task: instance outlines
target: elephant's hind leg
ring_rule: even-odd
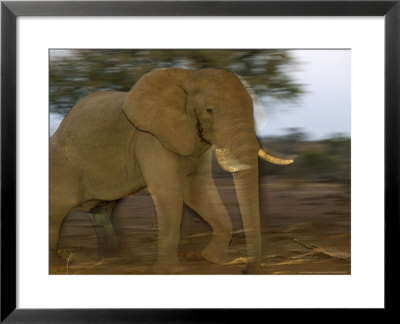
[[[57,206],[51,205],[50,208],[49,232],[49,249],[50,265],[56,263],[60,261],[59,254],[59,239],[62,226],[64,219],[73,207],[68,205]]]
[[[101,202],[94,207],[90,209],[90,212],[93,216],[94,223],[96,227],[96,231],[98,236],[100,252],[100,255],[108,254],[116,251],[117,244],[117,240],[115,230],[113,225],[111,221],[112,212],[117,202],[117,200],[113,201],[107,201]]]

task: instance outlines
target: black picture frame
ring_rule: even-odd
[[[400,226],[399,209],[399,183],[400,73],[400,0],[394,1],[146,1],[90,1],[86,2],[44,1],[2,1],[1,6],[1,322],[11,323],[91,323],[172,322],[176,323],[223,322],[236,322],[244,316],[256,319],[266,311],[262,309],[206,309],[199,310],[191,309],[21,309],[16,308],[16,188],[16,125],[16,43],[17,39],[16,20],[18,16],[384,16],[385,20],[385,203],[385,304],[384,310],[378,310],[380,316],[385,312],[397,309],[396,294],[399,281],[394,261],[398,254],[398,242]]]

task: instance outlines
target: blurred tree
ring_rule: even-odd
[[[258,95],[268,96],[284,100],[296,100],[303,92],[303,87],[292,78],[290,73],[297,63],[287,50],[262,50],[240,49],[204,50],[129,50],[97,49],[95,50],[50,50],[50,111],[65,115],[80,98],[92,92],[102,90],[115,90],[128,91],[137,80],[144,74],[156,68],[175,67],[182,67],[194,69],[209,68],[224,68],[241,75],[254,89]]]
[[[296,127],[292,127],[290,128],[286,128],[285,130],[287,134],[283,136],[283,140],[291,142],[296,142],[303,141],[307,140],[308,136],[308,134],[301,128]]]
[[[264,163],[259,163],[259,171],[261,176],[279,176],[302,181],[332,181],[344,184],[350,187],[351,179],[351,140],[346,134],[332,134],[331,137],[321,140],[307,140],[308,134],[301,131],[301,128],[289,128],[286,135],[260,139],[260,143],[262,147],[266,147],[288,153],[296,153],[297,155],[294,163],[290,165],[280,166]]]
[[[297,152],[299,144],[308,140],[310,136],[303,128],[299,127],[293,127],[284,129],[286,133],[280,136],[272,136],[261,138],[259,138],[260,144],[265,145],[264,149],[267,147],[271,147],[272,150],[274,145],[276,147],[275,150],[283,152],[292,153]]]

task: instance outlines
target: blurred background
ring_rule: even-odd
[[[246,80],[257,96],[255,103],[255,118],[257,133],[261,146],[273,151],[288,154],[297,154],[296,162],[288,166],[282,166],[260,163],[260,201],[261,219],[267,251],[263,257],[266,273],[350,273],[350,234],[351,134],[350,120],[351,90],[351,54],[349,50],[299,50],[235,49],[202,50],[90,49],[51,49],[49,53],[50,80],[49,85],[49,132],[51,136],[73,105],[84,96],[95,91],[110,90],[128,91],[142,75],[156,68],[177,67],[194,69],[209,68],[224,68],[236,73]],[[142,256],[141,262],[146,264],[148,256],[154,254],[154,230],[156,219],[150,196],[146,194],[128,198],[116,205],[113,222],[128,255]],[[230,175],[221,169],[214,159],[213,171],[216,183],[233,221],[235,233],[232,244],[237,252],[243,251],[244,243],[240,216]],[[185,209],[182,227],[182,252],[199,249],[209,237],[199,235],[210,230],[199,218],[192,217],[193,211]],[[77,217],[67,220],[64,240],[66,245],[78,242],[76,238],[76,227],[81,227],[85,219]],[[73,273],[115,273],[114,266],[86,270],[78,265],[69,269]],[[120,267],[116,273],[131,273],[137,271],[136,262],[131,260],[126,267]],[[211,273],[226,273],[226,268],[213,267]],[[208,272],[200,266],[194,273]],[[65,269],[60,268],[53,271],[63,273]],[[91,238],[97,243],[98,233]],[[232,274],[238,269],[232,268]]]
[[[108,90],[128,91],[142,75],[156,68],[177,67],[196,69],[212,67],[228,69],[244,78],[258,96],[259,102],[255,106],[255,118],[258,136],[262,144],[268,143],[268,147],[273,150],[299,154],[298,162],[283,172],[290,174],[304,175],[311,178],[350,181],[350,50],[269,50],[247,49],[201,50],[125,50],[105,49],[87,50],[55,49],[49,51],[50,59],[50,135],[53,134],[64,117],[76,102],[84,96],[95,91]],[[276,174],[281,168],[263,164],[262,173]]]

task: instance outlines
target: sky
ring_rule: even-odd
[[[294,127],[299,128],[308,133],[311,139],[323,139],[335,133],[343,133],[350,137],[351,129],[350,125],[351,107],[351,55],[350,50],[293,50],[292,53],[299,63],[296,71],[291,73],[296,80],[305,86],[306,93],[300,98],[298,102],[293,104],[269,103],[262,100],[267,117],[267,121],[264,126],[260,131],[260,135],[268,136],[285,134],[285,129]]]
[[[326,138],[333,134],[340,133],[350,136],[351,76],[351,55],[350,50],[291,50],[292,55],[299,62],[295,71],[289,72],[296,81],[304,85],[306,93],[295,103],[288,104],[269,100],[265,98],[259,98],[262,104],[255,107],[256,112],[257,132],[260,137],[283,135],[287,133],[286,128],[298,128],[307,133],[310,140],[317,140]],[[55,113],[50,113],[50,136],[56,130],[63,117]]]

